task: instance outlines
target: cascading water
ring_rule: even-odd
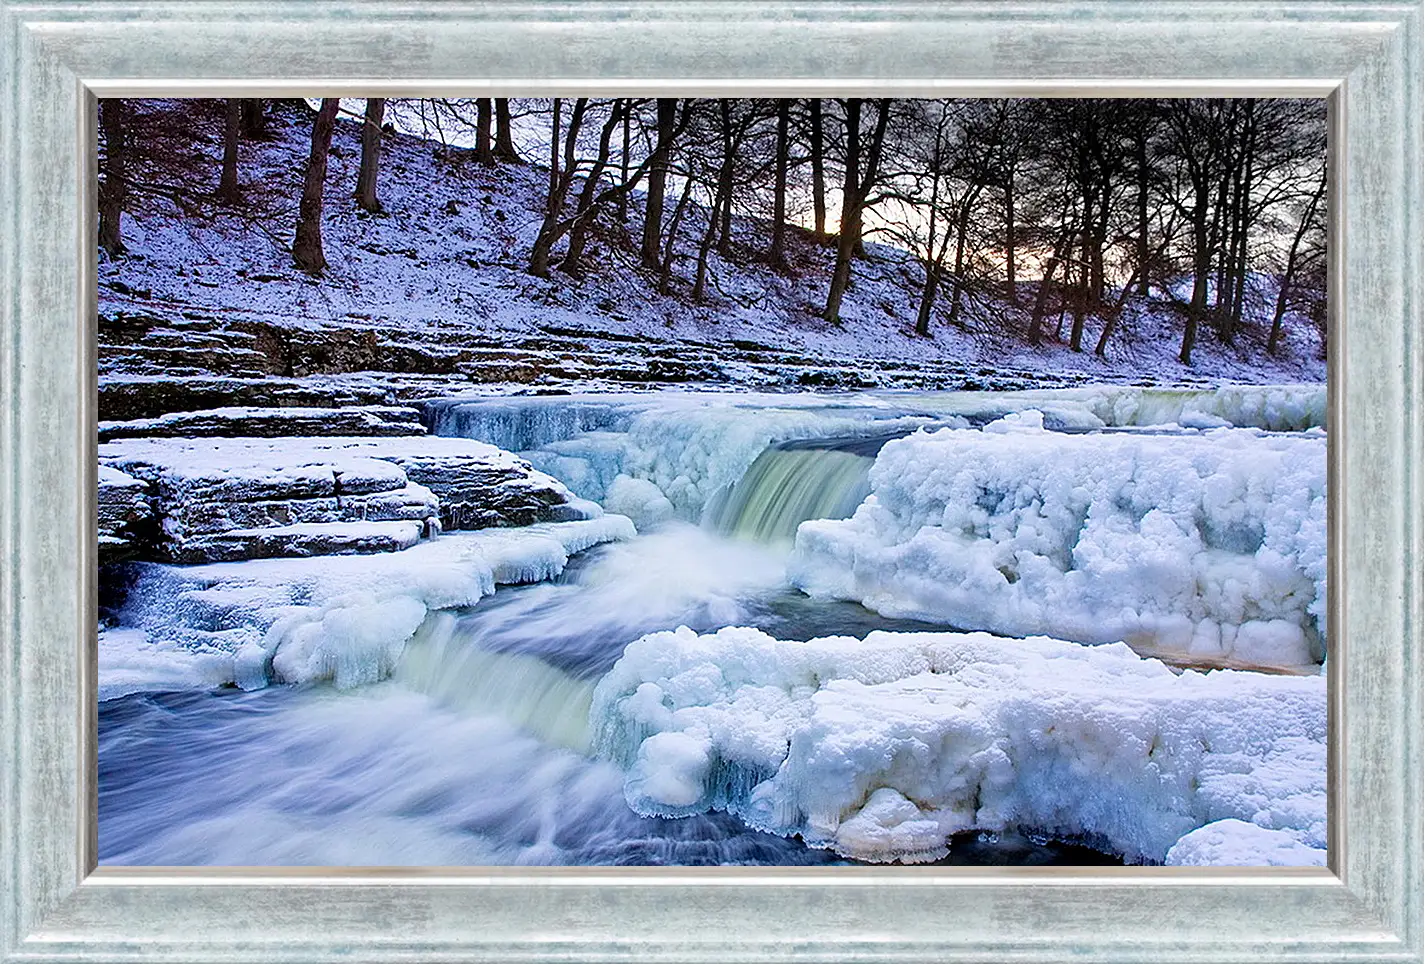
[[[863,438],[798,441],[772,446],[762,452],[724,498],[709,507],[708,515],[713,528],[724,534],[768,544],[791,544],[800,523],[815,519],[843,519],[850,516],[870,492],[869,474],[877,452],[892,435]]]
[[[438,399],[422,403],[423,416],[432,433],[440,436],[463,437],[484,441],[510,452],[529,451],[591,431],[626,431],[636,409],[613,399],[597,397],[523,396],[516,398],[495,398],[476,400]]]
[[[429,695],[442,705],[472,713],[495,715],[540,738],[543,742],[585,754],[589,748],[589,713],[595,681],[580,679],[528,653],[491,651],[472,643],[471,636],[478,631],[478,617],[438,611],[428,616],[407,646],[395,680],[407,688]]]

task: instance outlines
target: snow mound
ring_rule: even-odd
[[[1170,850],[1165,861],[1168,865],[1185,866],[1326,866],[1326,851],[1301,842],[1300,835],[1291,831],[1269,829],[1234,818],[1214,822],[1185,835]]]
[[[947,429],[886,443],[871,471],[872,494],[849,520],[804,522],[788,570],[792,583],[815,597],[855,600],[887,616],[913,618],[1016,636],[1042,634],[1088,643],[1124,640],[1140,652],[1212,664],[1311,669],[1325,657],[1326,551],[1326,440],[1323,434],[1270,435],[1254,430],[1220,429],[1203,432],[1066,434],[1045,431],[1037,410],[1009,415],[979,431]]]
[[[1304,848],[1325,848],[1326,688],[1322,677],[1288,677],[1233,671],[1175,673],[1157,660],[1140,658],[1122,644],[1090,647],[1044,638],[1008,640],[981,633],[870,633],[864,642],[843,636],[788,643],[747,627],[700,636],[687,629],[651,634],[633,643],[596,688],[591,716],[596,752],[626,769],[625,798],[639,813],[674,816],[726,809],[756,828],[867,861],[921,861],[942,858],[955,831],[1018,829],[1093,843],[1136,861],[1162,862],[1179,840],[1210,823],[1233,819],[1287,834]],[[1205,854],[1216,862],[1258,858],[1261,841],[1238,834],[1210,850],[1187,843],[1180,855]]]
[[[408,641],[432,611],[472,605],[498,585],[541,581],[561,573],[570,556],[599,543],[633,538],[634,528],[624,516],[606,515],[594,519],[444,535],[401,551],[372,555],[253,560],[183,567],[152,563],[131,564],[127,599],[117,616],[122,629],[103,632],[100,641],[100,691],[103,699],[143,690],[207,687],[231,682],[250,690],[275,682],[331,681],[340,688],[376,682],[390,674]]]

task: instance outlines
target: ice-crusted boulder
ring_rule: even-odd
[[[959,831],[1019,829],[1098,845],[1135,861],[1162,862],[1185,835],[1217,821],[1236,820],[1273,833],[1276,844],[1294,843],[1292,860],[1319,857],[1326,844],[1326,688],[1324,678],[1279,676],[1230,670],[1178,673],[1117,643],[1094,647],[1045,638],[1007,639],[984,633],[870,633],[863,642],[846,636],[787,643],[746,627],[700,636],[686,629],[649,635],[633,643],[596,688],[591,715],[596,752],[626,769],[625,797],[638,813],[678,816],[716,809],[732,811],[751,826],[864,860],[932,860],[946,855],[948,836]],[[1209,853],[1214,862],[1231,862],[1231,843],[1208,850],[1188,842],[1178,855]]]
[[[234,683],[251,690],[275,682],[331,681],[343,687],[375,682],[389,674],[413,634],[432,611],[472,605],[500,585],[549,579],[562,571],[570,556],[600,543],[631,538],[635,530],[626,518],[610,514],[593,519],[443,535],[399,552],[314,558],[276,558],[192,566],[131,562],[125,571],[126,597],[99,638],[99,689],[101,701],[137,691],[203,688]]]
[[[104,563],[116,561],[136,553],[150,535],[146,530],[151,526],[153,515],[147,498],[148,486],[144,482],[109,466],[100,465],[98,469],[97,488],[97,517],[100,560]]]
[[[255,437],[278,438],[324,436],[401,436],[424,435],[426,431],[417,409],[401,406],[354,406],[339,408],[286,408],[237,406],[191,412],[175,412],[151,418],[100,422],[98,428],[99,442],[123,438],[150,437]]]
[[[147,438],[114,440],[98,447],[101,463],[149,484],[161,532],[155,551],[159,558],[180,563],[402,550],[440,531],[579,519],[596,513],[597,508],[574,498],[562,484],[494,446],[470,440],[410,436],[282,439],[248,438]]]
[[[1069,434],[1046,431],[1036,410],[1007,416],[980,431],[948,429],[886,443],[870,473],[872,494],[847,521],[809,521],[800,527],[788,573],[793,583],[815,597],[855,600],[883,614],[986,629],[1008,636],[1043,634],[1087,643],[1125,641],[1143,653],[1208,664],[1311,670],[1326,654],[1326,436],[1320,431],[1273,435],[1253,429]]]

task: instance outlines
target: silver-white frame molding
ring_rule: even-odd
[[[937,2],[683,0],[450,0],[113,0],[0,3],[0,317],[0,469],[0,553],[0,962],[655,961],[1402,961],[1422,961],[1422,601],[1425,597],[1422,276],[1422,5],[1391,0],[1024,0]],[[839,869],[829,871],[645,869],[447,869],[343,871],[95,870],[95,285],[93,233],[95,96],[354,95],[609,93],[635,91],[685,94],[1287,94],[1330,97],[1333,123],[1331,446],[1331,869],[1318,871]]]

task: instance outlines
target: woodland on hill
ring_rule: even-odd
[[[399,134],[428,137],[437,157],[452,163],[537,166],[546,176],[540,221],[521,257],[532,276],[578,279],[601,266],[600,250],[623,249],[650,292],[700,305],[721,296],[713,262],[756,261],[788,276],[804,269],[795,246],[819,245],[832,265],[818,314],[835,326],[869,242],[906,251],[919,269],[904,297],[913,302],[916,334],[986,316],[1030,346],[1052,339],[1103,356],[1126,305],[1138,298],[1176,316],[1174,351],[1186,366],[1206,329],[1227,346],[1254,324],[1264,352],[1276,354],[1291,323],[1312,324],[1325,347],[1327,167],[1324,101],[1280,99],[704,99],[648,98],[341,100],[189,102],[222,115],[221,163],[203,172],[179,115],[153,110],[149,101],[101,100],[99,244],[114,259],[124,252],[123,216],[138,197],[162,196],[187,211],[243,211],[257,192],[241,173],[241,145],[266,139],[274,117],[299,117],[310,130],[310,146],[285,243],[297,268],[319,278],[327,265],[322,226],[333,130],[343,114],[361,123],[359,175],[343,192],[372,214],[382,211],[382,145]],[[737,244],[733,221],[760,221],[759,245]]]

